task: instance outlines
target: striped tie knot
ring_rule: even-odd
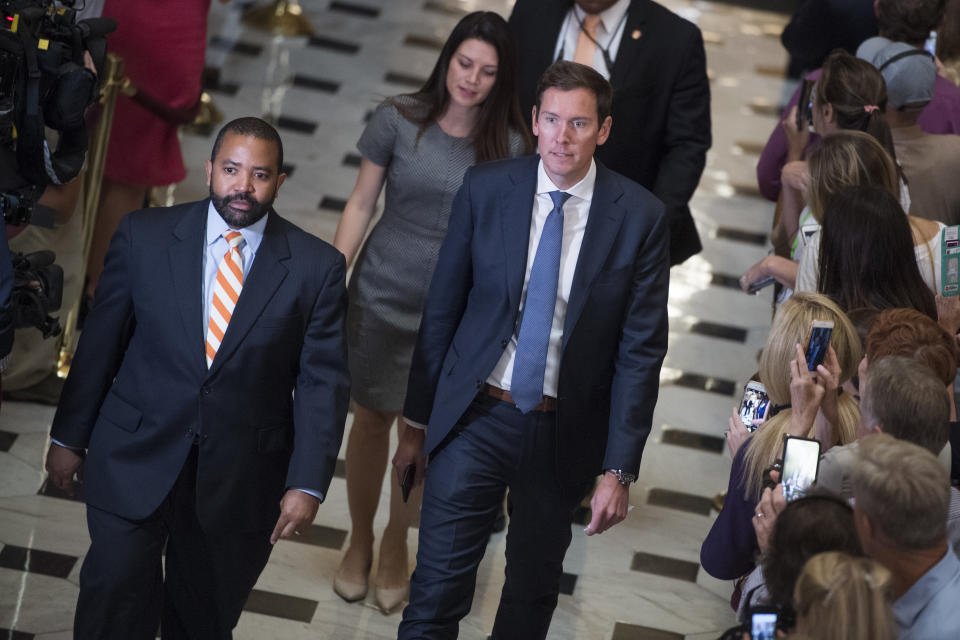
[[[230,247],[219,264],[210,307],[210,315],[206,337],[205,349],[207,366],[210,367],[223,340],[243,286],[243,258],[240,248],[244,241],[243,235],[239,231],[229,230],[222,235]]]
[[[238,248],[244,241],[243,235],[239,232],[234,230],[229,230],[222,235],[228,243],[231,249]]]

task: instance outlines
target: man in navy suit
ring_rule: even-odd
[[[346,418],[349,382],[344,344],[345,262],[341,253],[278,216],[271,207],[283,179],[281,140],[272,126],[256,118],[242,118],[224,125],[206,167],[211,199],[167,208],[138,211],[125,217],[112,240],[95,298],[53,423],[47,465],[52,483],[68,490],[86,452],[83,492],[92,544],[81,569],[75,638],[153,639],[162,620],[162,638],[228,639],[275,542],[311,524],[332,478]]]
[[[598,534],[626,518],[629,484],[636,479],[657,396],[659,371],[667,346],[668,223],[663,204],[645,189],[593,160],[594,149],[610,135],[611,86],[589,66],[557,61],[541,77],[532,116],[540,155],[479,165],[469,170],[455,201],[426,304],[412,366],[404,412],[407,425],[393,463],[399,475],[416,464],[417,482],[426,470],[417,564],[399,638],[456,638],[459,620],[470,610],[478,567],[505,488],[509,487],[512,508],[506,553],[506,578],[492,636],[499,640],[545,638],[557,602],[562,561],[572,537],[570,515],[586,485],[603,474],[591,503],[593,517],[585,533]]]

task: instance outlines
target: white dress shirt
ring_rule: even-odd
[[[609,81],[612,69],[608,69],[600,47],[606,48],[611,61],[615,61],[624,30],[630,0],[619,0],[609,8],[599,13],[600,22],[597,28],[596,40],[599,45],[596,50],[592,67]],[[581,8],[574,4],[568,12],[566,18],[562,24],[554,52],[554,62],[562,56],[563,60],[573,61],[580,32],[580,24],[586,14]]]
[[[551,332],[548,342],[543,392],[547,396],[556,397],[558,383],[561,350],[565,317],[575,271],[588,218],[596,177],[596,163],[592,158],[589,170],[583,179],[565,191],[571,195],[563,207],[564,214],[558,289]],[[545,171],[541,160],[538,164],[538,178],[532,213],[528,245],[528,254],[521,299],[521,318],[528,283],[540,237],[547,217],[553,208],[553,201],[549,195],[550,191],[562,191],[550,179]],[[518,323],[516,329],[497,364],[486,380],[487,384],[510,391],[516,350]],[[411,427],[423,430],[427,425],[409,419],[404,415],[404,422]]]
[[[543,391],[544,396],[556,397],[558,384],[561,349],[566,311],[592,199],[596,177],[596,163],[591,159],[590,168],[583,179],[565,191],[571,195],[563,207],[563,227],[558,288],[552,326],[548,342]],[[530,228],[527,261],[521,298],[521,319],[529,279],[544,224],[554,205],[549,193],[553,191],[562,191],[550,179],[545,171],[541,160],[538,166],[538,178]],[[518,334],[514,332],[501,357],[486,381],[490,385],[509,390],[511,386]]]

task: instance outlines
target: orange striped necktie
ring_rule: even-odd
[[[600,22],[600,16],[596,14],[585,14],[581,29],[578,35],[573,61],[579,63],[592,67],[594,66],[595,53],[597,49],[597,45],[596,41],[598,29]]]
[[[229,248],[220,263],[215,281],[205,345],[207,366],[210,367],[223,339],[243,286],[243,262],[240,246],[245,242],[240,232],[229,230],[222,235],[229,244]]]

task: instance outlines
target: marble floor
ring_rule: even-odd
[[[709,498],[726,486],[730,460],[722,440],[726,420],[753,370],[770,324],[770,298],[744,296],[737,287],[736,277],[767,252],[772,205],[758,197],[753,176],[758,151],[776,122],[777,106],[789,88],[782,74],[787,60],[778,40],[786,15],[720,2],[665,0],[664,4],[699,25],[705,36],[712,93],[714,145],[692,208],[705,245],[704,252],[672,271],[670,298],[671,334],[653,432],[644,453],[639,482],[631,491],[632,510],[625,522],[602,536],[587,538],[577,523],[564,566],[563,590],[549,636],[553,639],[651,640],[715,638],[735,621],[727,602],[732,585],[711,579],[698,565],[699,547],[715,516]],[[305,0],[301,2],[318,35],[311,38],[277,38],[245,27],[240,19],[243,3],[212,3],[209,33],[207,88],[226,117],[273,113],[285,142],[288,178],[277,203],[278,211],[306,229],[330,241],[360,163],[355,146],[367,114],[382,97],[415,89],[429,73],[444,38],[461,14],[479,7],[509,13],[512,0]],[[0,639],[69,639],[79,570],[88,543],[83,506],[46,488],[42,465],[52,408],[5,401],[0,410]],[[341,466],[311,531],[296,540],[279,542],[234,632],[237,639],[300,638],[394,638],[399,615],[384,616],[371,603],[346,604],[331,591],[331,582],[349,527]],[[494,534],[480,570],[473,610],[460,627],[462,639],[485,639],[492,625],[503,575],[505,534]],[[178,202],[206,197],[203,169],[213,138],[186,134],[182,140],[189,176],[174,192]],[[377,523],[382,527],[386,514],[382,504]],[[417,536],[410,535],[412,559]]]

